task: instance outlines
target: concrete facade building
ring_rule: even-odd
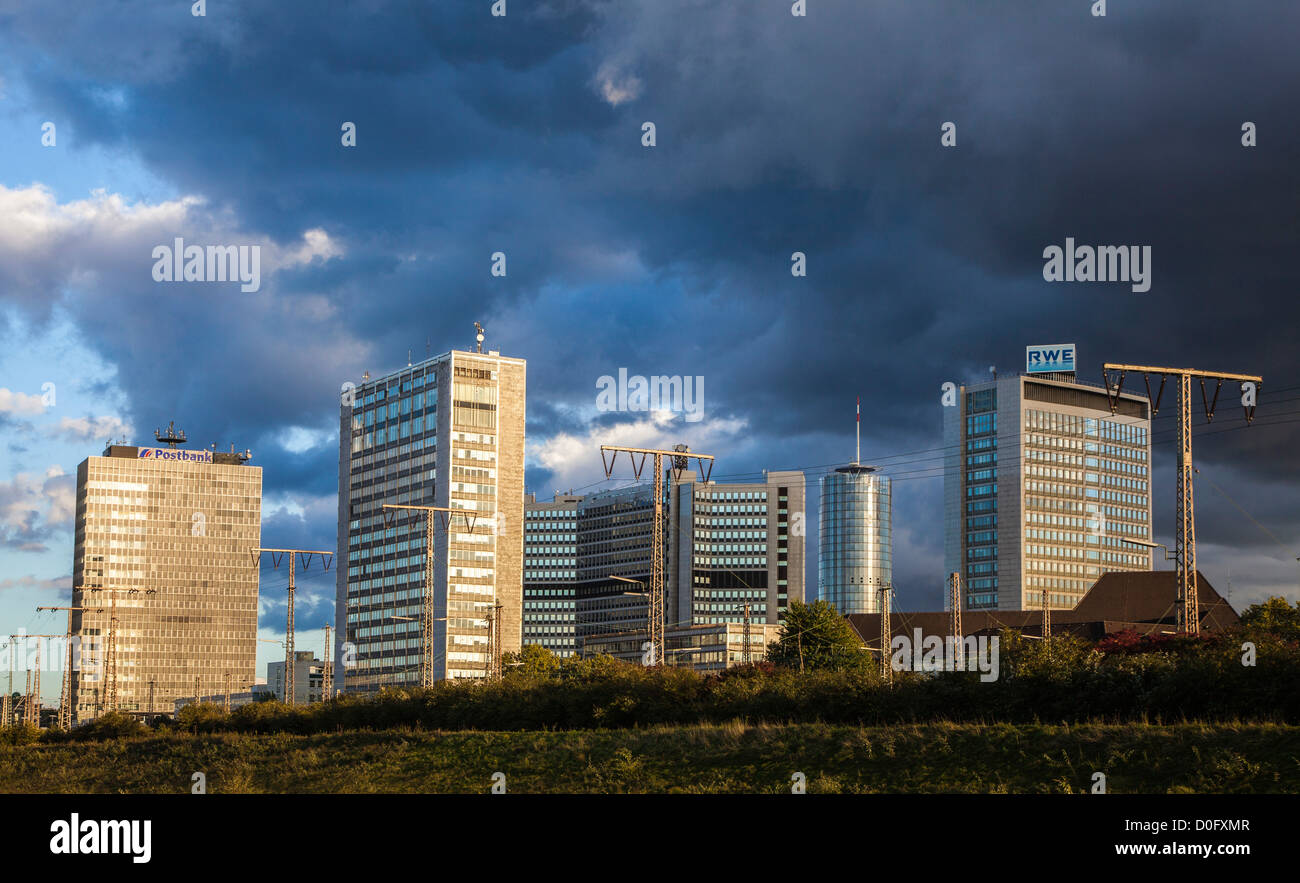
[[[420,614],[425,583],[426,523],[424,512],[383,510],[384,503],[449,507],[460,511],[435,516],[433,602],[433,673],[434,679],[480,678],[489,674],[489,635],[494,606],[501,604],[499,647],[505,653],[521,647],[526,362],[494,353],[453,351],[346,389],[341,405],[336,623],[340,637],[334,670],[346,691],[367,691],[394,684],[418,684],[421,657]],[[346,644],[355,646],[355,667],[344,666]]]
[[[295,651],[294,670],[294,700],[296,704],[305,704],[322,701],[323,681],[323,661],[314,657],[313,651]],[[267,687],[279,701],[286,701],[285,669],[286,665],[284,659],[267,663]]]
[[[109,445],[102,456],[86,458],[77,469],[72,607],[96,608],[72,613],[72,631],[81,648],[80,668],[72,678],[72,703],[76,721],[86,721],[105,711],[110,630],[115,633],[112,649],[117,710],[133,713],[167,713],[181,696],[222,692],[227,680],[246,685],[255,679],[258,605],[258,565],[251,550],[260,545],[262,469],[244,464],[248,455],[176,448]]]
[[[945,573],[961,573],[966,610],[1020,610],[1041,608],[1045,592],[1050,608],[1072,609],[1103,573],[1151,570],[1151,552],[1124,542],[1125,538],[1151,540],[1150,409],[1146,396],[1123,393],[1112,416],[1105,390],[1062,376],[1019,375],[961,387],[955,405],[944,409],[945,494]]]

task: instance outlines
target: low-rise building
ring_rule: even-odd
[[[229,706],[231,710],[254,702],[265,701],[276,698],[274,694],[266,684],[254,684],[250,689],[238,692],[232,692],[229,696]],[[174,707],[173,714],[179,713],[182,708],[195,702],[216,704],[224,707],[227,700],[225,693],[183,697],[174,700]]]
[[[781,629],[779,624],[752,622],[749,627],[749,653],[745,652],[745,627],[743,623],[723,622],[703,625],[669,627],[665,633],[665,658],[668,665],[693,669],[702,672],[718,671],[748,662],[762,661],[766,657],[767,647],[778,639]],[[647,651],[648,634],[645,628],[590,636],[583,640],[582,653],[584,657],[607,655],[629,662],[642,663]]]
[[[294,676],[294,704],[305,704],[322,701],[323,677],[323,661],[314,657],[313,651],[295,651]],[[267,671],[267,685],[278,700],[285,701],[285,661],[268,662]]]
[[[1052,634],[1073,634],[1093,641],[1124,630],[1145,634],[1174,634],[1177,628],[1177,572],[1170,570],[1160,571],[1107,573],[1097,580],[1075,606],[1068,610],[1052,609],[1049,622]],[[1041,636],[1043,632],[1043,614],[1040,610],[963,610],[962,629],[965,636],[997,633],[1005,629],[1015,629],[1027,636]],[[1203,632],[1221,631],[1240,621],[1237,612],[1213,587],[1203,574],[1197,573],[1200,627]],[[928,612],[893,612],[890,621],[891,637],[906,636],[911,639],[918,629],[923,637],[950,635],[952,613],[944,611]],[[863,641],[873,647],[879,647],[881,628],[880,613],[847,615],[846,620]]]

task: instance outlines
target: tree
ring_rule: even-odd
[[[125,713],[113,711],[105,713],[78,727],[74,731],[75,739],[86,741],[120,739],[143,735],[146,731],[144,724],[133,716]]]
[[[178,724],[181,728],[196,732],[208,732],[218,729],[226,722],[227,714],[222,706],[209,702],[199,702],[185,705],[177,712],[176,719]]]
[[[519,653],[504,653],[502,660],[505,676],[518,675],[549,678],[556,677],[561,669],[561,659],[550,650],[539,645],[528,644],[523,646]]]
[[[1282,639],[1291,641],[1300,640],[1300,600],[1293,608],[1284,597],[1273,596],[1263,603],[1252,605],[1243,612],[1240,618],[1241,624],[1249,628],[1254,628],[1273,634]]]
[[[864,649],[862,640],[843,617],[828,602],[819,599],[811,604],[792,601],[787,611],[779,639],[771,645],[768,652],[768,659],[776,664],[801,670],[863,670],[872,664],[871,654]]]

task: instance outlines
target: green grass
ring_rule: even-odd
[[[488,793],[494,771],[504,772],[511,793],[789,793],[792,773],[805,773],[808,793],[1084,793],[1090,788],[1094,770],[1107,773],[1109,793],[1300,793],[1300,727],[1265,723],[1028,725],[948,723],[886,727],[815,724],[755,725],[739,723],[610,730],[504,732],[355,731],[320,735],[170,734],[118,741],[0,746],[0,792],[123,792],[188,793],[193,771],[205,772],[210,793]]]

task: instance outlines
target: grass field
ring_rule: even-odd
[[[502,771],[510,793],[789,793],[793,772],[805,773],[808,793],[1086,793],[1095,770],[1106,773],[1109,793],[1300,793],[1300,727],[1269,724],[1085,725],[1073,726],[942,724],[890,727],[816,725],[733,725],[543,732],[480,732],[358,731],[321,735],[169,735],[117,741],[0,746],[0,792],[189,792],[192,772],[205,772],[209,793],[488,793],[493,773]]]

